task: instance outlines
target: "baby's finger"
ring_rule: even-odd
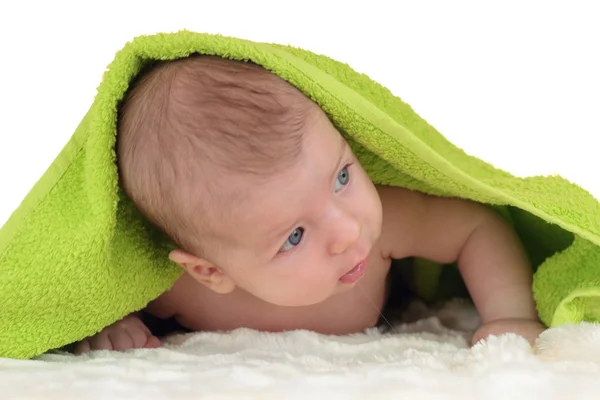
[[[139,317],[134,319],[136,320],[132,321],[134,326],[138,329],[142,331],[147,335],[145,336],[151,336],[152,334],[150,330]]]
[[[89,352],[91,349],[90,343],[89,343],[88,339],[85,339],[85,340],[78,342],[75,347],[74,351],[76,355],[78,355]]]
[[[111,331],[108,335],[109,339],[112,344],[112,348],[117,351],[121,351],[129,349],[134,348],[134,343],[132,338],[126,327],[119,327]]]
[[[103,331],[92,337],[88,339],[90,344],[91,350],[113,350],[113,347],[107,333]]]
[[[150,334],[145,332],[146,331],[136,324],[136,325],[127,327],[127,330],[132,340],[132,348],[143,348],[145,345]]]
[[[147,341],[144,346],[146,348],[156,348],[161,347],[161,341],[155,336],[148,336]]]
[[[157,337],[153,335],[149,328],[145,325],[141,319],[137,319],[136,324],[139,328],[144,333],[143,338],[143,343],[138,347],[142,348],[156,348],[161,346],[161,341]],[[138,346],[137,341],[136,343],[136,348]]]

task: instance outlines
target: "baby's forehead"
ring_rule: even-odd
[[[218,177],[211,177],[212,182],[195,188],[196,196],[202,204],[201,208],[210,221],[210,229],[220,237],[226,239],[248,231],[261,232],[263,228],[277,223],[289,211],[285,205],[286,192],[294,185],[293,173],[281,173],[287,169],[282,167],[280,172],[274,170],[268,173],[262,174],[221,173]]]
[[[222,169],[218,174],[213,174],[213,185],[210,192],[217,193],[215,205],[220,210],[223,217],[240,213],[246,218],[266,215],[268,220],[274,219],[289,209],[286,205],[296,199],[315,191],[315,186],[322,186],[325,191],[328,185],[344,155],[352,152],[346,140],[329,122],[323,111],[321,115],[313,115],[301,137],[298,155],[292,159],[283,159],[272,161],[266,169],[250,172],[233,169]],[[278,205],[278,208],[268,207]]]

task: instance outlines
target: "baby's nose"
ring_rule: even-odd
[[[361,226],[359,222],[352,218],[348,218],[339,227],[332,232],[333,237],[331,240],[330,250],[331,254],[335,255],[344,253],[347,250],[354,245],[359,238],[361,233]]]

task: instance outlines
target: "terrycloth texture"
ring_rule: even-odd
[[[457,196],[497,205],[508,205],[507,211],[524,240],[535,264],[540,265],[534,287],[542,320],[553,326],[567,322],[599,319],[600,284],[595,274],[600,268],[600,203],[584,190],[558,177],[539,177],[518,179],[462,152],[431,127],[408,106],[383,87],[339,62],[295,48],[182,31],[178,33],[139,37],[119,51],[105,74],[93,104],[65,148],[0,231],[0,356],[27,358],[80,339],[96,332],[128,313],[139,309],[172,285],[181,272],[166,259],[171,244],[149,227],[119,191],[114,151],[117,108],[130,82],[147,62],[160,59],[174,59],[194,53],[212,54],[239,60],[252,60],[292,83],[323,107],[341,132],[345,134],[374,182],[402,186],[438,195]]]
[[[524,339],[513,335],[505,335],[470,348],[465,340],[475,312],[456,304],[450,304],[413,324],[396,326],[396,332],[382,334],[375,330],[351,336],[331,337],[305,331],[274,334],[243,329],[228,333],[200,333],[174,337],[161,349],[129,351],[125,353],[100,351],[80,356],[47,353],[36,360],[0,360],[0,384],[3,398],[86,399],[303,399],[442,399],[449,400],[490,399],[533,400],[597,399],[600,376],[600,326],[587,324],[554,328],[543,333],[533,350]],[[449,330],[442,321],[461,321],[463,325],[454,323]]]

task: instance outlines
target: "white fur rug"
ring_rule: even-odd
[[[478,322],[471,306],[454,302],[434,311],[415,305],[409,314],[422,316],[417,322],[395,326],[395,332],[381,333],[376,329],[360,334],[342,337],[325,336],[305,331],[271,334],[242,329],[227,334],[205,333],[174,336],[160,349],[125,352],[96,352],[80,357],[64,354],[47,354],[34,361],[0,359],[0,393],[1,398],[147,399],[214,398],[305,399],[311,397],[333,399],[399,398],[406,399],[596,399],[600,394],[600,326],[588,324],[561,327],[544,332],[534,349],[522,338],[512,335],[501,336],[470,348],[467,343],[469,332]]]

